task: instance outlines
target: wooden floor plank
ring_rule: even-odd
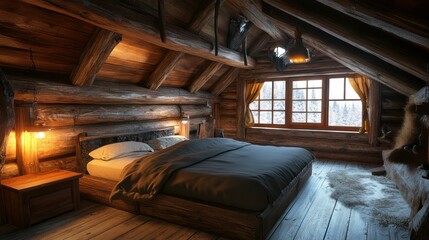
[[[351,240],[394,239],[409,239],[408,232],[402,229],[398,229],[394,226],[382,227],[372,224],[360,216],[358,211],[344,206],[330,197],[330,190],[327,179],[328,172],[340,169],[369,169],[374,166],[335,161],[319,160],[313,164],[313,174],[286,211],[284,216],[277,228],[272,234],[270,240],[297,239],[347,239]],[[34,225],[28,228],[6,234],[1,234],[13,230],[10,226],[0,226],[0,239],[93,239],[97,240],[106,239],[172,239],[195,240],[223,240],[223,238],[189,228],[148,217],[134,215],[130,213],[118,210],[102,205],[82,200],[81,208],[76,211],[70,212]]]
[[[141,226],[151,219],[152,218],[148,217],[140,215],[141,216],[135,216],[125,221],[98,235],[99,236],[95,236],[91,239],[95,240],[114,239],[119,237],[125,234],[133,229],[137,228]]]

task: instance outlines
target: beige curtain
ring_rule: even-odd
[[[363,113],[362,120],[362,126],[359,133],[363,133],[368,132],[369,126],[369,121],[368,108],[369,106],[368,101],[370,85],[370,81],[368,78],[361,76],[354,76],[356,77],[352,77],[348,78],[349,81],[351,85],[355,91],[359,96],[362,102]]]
[[[249,106],[252,102],[256,100],[256,99],[259,95],[264,83],[262,80],[248,80],[246,84],[245,103],[246,103],[245,118],[245,127],[252,127],[254,124],[254,120],[253,115],[249,107]]]

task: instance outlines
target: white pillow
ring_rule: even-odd
[[[158,138],[148,141],[147,140],[147,144],[153,148],[153,149],[158,150],[164,149],[171,146],[183,141],[188,140],[190,139],[180,135],[174,135],[172,136],[167,136]]]
[[[123,154],[129,153],[132,152],[152,152],[154,151],[150,146],[145,143],[132,141],[128,141],[126,142],[122,142],[105,145],[94,150],[89,153],[90,156],[95,159],[108,160],[112,159]]]

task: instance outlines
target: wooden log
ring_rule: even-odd
[[[205,69],[191,84],[189,88],[189,92],[194,93],[200,90],[209,79],[223,66],[223,64],[216,62],[211,62]]]
[[[207,101],[216,101],[216,97],[205,92],[201,92],[197,94],[191,94],[185,90],[174,88],[162,88],[155,91],[129,84],[120,84],[97,81],[91,88],[82,88],[62,83],[60,78],[57,82],[44,81],[44,78],[26,76],[8,75],[16,97],[14,98],[18,101],[32,103],[37,99],[37,103],[49,103],[82,104],[124,104],[125,102],[128,104],[206,104]]]
[[[253,0],[230,0],[229,3],[239,11],[256,26],[276,40],[282,40],[286,39],[285,34],[261,11],[260,5]]]
[[[99,28],[96,28],[80,57],[79,62],[72,72],[70,78],[73,85],[80,86],[91,86],[97,74],[115,47],[121,40],[121,35],[110,31]]]
[[[19,165],[15,162],[11,163],[6,163],[3,167],[1,174],[3,179],[5,179],[15,177],[20,175],[18,166]]]
[[[1,185],[2,174],[2,170],[5,164],[7,156],[6,150],[8,141],[9,139],[9,135],[13,127],[15,122],[14,105],[14,92],[5,75],[0,67],[0,128],[0,202],[4,203]],[[0,203],[0,225],[6,222],[4,205]]]
[[[237,112],[236,120],[237,138],[242,140],[246,138],[245,119],[245,112],[247,107],[246,104],[245,99],[246,87],[246,83],[243,79],[239,79],[237,83]]]
[[[125,35],[131,35],[145,41],[171,50],[180,51],[185,53],[239,68],[253,68],[256,62],[252,59],[248,57],[248,65],[244,66],[242,57],[240,53],[230,50],[223,46],[219,46],[219,52],[217,57],[212,52],[212,45],[201,37],[188,31],[172,25],[166,26],[166,37],[170,40],[163,43],[159,38],[159,29],[156,23],[151,19],[132,9],[116,1],[85,0],[79,1],[55,0],[24,0],[24,2],[59,13],[76,18],[102,28]]]
[[[297,27],[301,30],[303,40],[308,44],[354,71],[369,78],[380,82],[405,95],[410,95],[414,93],[422,87],[424,83],[420,79],[389,64],[372,55],[367,53],[341,41],[304,22],[299,20],[280,10],[267,4],[263,3],[263,11],[267,14],[275,21],[282,30],[291,35],[292,35]]]
[[[334,1],[328,0],[316,0],[340,12],[372,26],[374,26],[417,45],[426,49],[429,50],[429,26],[423,22],[416,19],[412,19],[403,12],[398,11],[396,12],[392,12],[385,9],[381,11],[371,8],[363,2],[350,0],[338,0]]]
[[[146,85],[146,87],[152,90],[157,90],[167,78],[182,57],[183,57],[184,53],[180,52],[173,51],[169,51],[162,61],[157,66],[155,70],[150,76],[148,80],[145,85]]]
[[[40,171],[39,168],[38,152],[36,135],[37,133],[32,131],[29,127],[32,125],[31,120],[31,114],[32,110],[30,105],[25,105],[21,106],[16,106],[15,108],[16,120],[15,127],[17,143],[16,152],[16,157],[19,168],[19,170],[22,175],[36,173]]]
[[[148,80],[145,84],[146,87],[153,90],[157,90],[167,78],[172,71],[178,63],[181,58],[183,57],[184,53],[170,50],[161,62],[157,66],[154,72],[153,71]],[[213,18],[213,13],[212,15],[214,1],[205,1],[203,9],[196,14],[190,24],[188,30],[195,33],[199,33],[208,22],[210,20]],[[225,0],[220,0],[221,5]]]
[[[238,76],[240,72],[240,70],[235,68],[230,68],[225,74],[221,76],[220,80],[218,80],[211,90],[211,93],[215,95],[219,95],[234,81],[235,81]]]
[[[42,161],[39,163],[39,167],[41,172],[49,171],[57,169],[61,169],[65,170],[74,171],[78,172],[80,170],[78,168],[76,156],[67,156],[69,157],[65,157],[54,159],[53,159],[46,161]]]
[[[369,53],[423,80],[427,78],[426,66],[429,55],[415,46],[406,43],[380,30],[378,26],[373,27],[345,15],[320,3],[306,0],[298,2],[291,0],[282,1],[278,0],[263,0],[271,5],[333,36],[338,39],[350,44],[361,50]],[[397,47],[400,46],[400,51]]]
[[[101,124],[85,125],[54,129],[45,131],[45,138],[41,139],[38,139],[38,146],[37,155],[40,160],[62,156],[71,155],[75,153],[77,135],[83,132],[87,132],[91,135],[106,134],[114,134],[128,132],[134,132],[171,127],[175,127],[175,133],[177,134],[179,130],[179,120],[175,119],[176,120],[159,120],[139,122],[127,122],[117,123]]]
[[[371,81],[371,83],[369,93],[369,112],[368,110],[369,116],[369,127],[368,136],[369,144],[372,146],[378,146],[379,144],[378,138],[381,132],[381,114],[380,83],[379,83],[375,81]]]
[[[116,105],[112,106],[94,105],[73,105],[51,104],[38,104],[33,109],[32,118],[33,116],[33,126],[56,127],[73,126],[89,124],[138,121],[170,119],[179,119],[181,115],[180,109],[178,105]],[[183,105],[181,107],[183,113],[191,117],[200,116],[206,116],[211,114],[211,108],[204,105]]]

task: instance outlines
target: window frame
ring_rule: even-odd
[[[271,82],[273,87],[275,81],[285,81],[285,92],[286,96],[285,103],[285,124],[260,124],[260,109],[261,105],[260,102],[261,100],[259,96],[255,101],[258,101],[258,123],[255,123],[254,127],[284,128],[299,129],[327,130],[338,131],[358,131],[361,127],[333,126],[329,126],[329,80],[331,78],[345,78],[345,82],[347,79],[351,75],[331,75],[327,76],[321,76],[299,77],[295,77],[283,79],[271,79],[263,82]],[[322,102],[321,123],[292,123],[292,81],[301,81],[306,79],[307,81],[316,80],[322,80]],[[272,93],[271,98],[272,104],[274,104],[274,101],[279,99],[274,99],[274,87],[271,88]],[[270,111],[273,121],[274,111],[282,111],[280,110],[274,110],[272,106],[272,110],[261,110],[264,111]],[[346,86],[344,83],[344,93],[346,90]],[[306,88],[308,90],[308,84]],[[306,97],[307,101],[308,101],[307,95]],[[265,100],[270,100],[268,99],[262,99]],[[363,107],[362,110],[363,113]]]

